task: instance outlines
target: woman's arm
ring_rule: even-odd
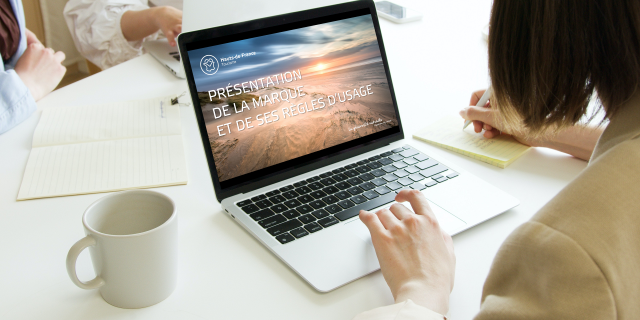
[[[513,137],[521,143],[535,147],[545,147],[554,149],[574,156],[584,160],[589,160],[599,138],[605,128],[603,126],[595,127],[580,125],[567,128],[554,134],[550,134],[542,138],[534,139],[527,138],[523,135],[514,134]],[[470,102],[470,106],[459,113],[464,119],[473,120],[474,130],[479,133],[483,130],[485,138],[492,138],[503,133],[499,129],[496,124],[495,117],[496,110],[490,108],[490,102],[484,107],[474,107],[485,90],[480,90],[473,93]]]
[[[182,12],[175,8],[167,6],[156,7],[138,11],[129,10],[123,13],[120,24],[124,37],[129,41],[139,41],[160,30],[161,30],[167,38],[171,47],[176,45],[175,37],[181,32],[182,22]]]

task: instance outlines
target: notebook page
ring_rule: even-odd
[[[49,108],[43,111],[39,122],[34,133],[32,148],[38,147],[95,141],[113,140],[127,138],[181,134],[180,111],[178,106],[171,106],[169,97],[144,100],[119,102],[115,103],[89,106]]]
[[[17,199],[19,200],[73,195],[184,184],[188,183],[185,158],[181,135],[170,136],[148,137],[73,144],[35,148],[31,151]]]
[[[477,158],[490,163],[493,161],[507,163],[515,159],[527,151],[530,147],[520,143],[510,136],[502,135],[492,139],[487,139],[483,137],[482,133],[475,133],[472,125],[468,126],[465,130],[461,130],[464,120],[458,116],[451,115],[443,118],[434,123],[428,127],[414,134],[414,138],[441,145],[457,152]]]

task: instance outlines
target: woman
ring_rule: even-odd
[[[65,57],[63,52],[55,52],[49,48],[45,48],[33,33],[25,28],[25,21],[21,0],[0,0],[0,53],[2,60],[0,67],[0,135],[23,121],[37,109],[36,102],[49,93],[56,87],[66,72],[66,68],[61,63]]]
[[[154,40],[163,35],[172,47],[176,45],[175,39],[182,30],[182,0],[71,0],[65,5],[64,16],[78,50],[87,59],[102,69],[106,69],[126,61],[142,54],[142,41]]]
[[[509,131],[519,140],[534,146],[547,146],[590,160],[587,168],[534,216],[510,235],[496,256],[483,290],[481,309],[475,319],[638,319],[640,315],[640,143],[640,2],[635,0],[603,1],[495,0],[491,15],[489,43],[489,66],[494,92],[489,108],[470,107],[460,112],[463,118],[473,120],[476,132],[483,130],[487,139]],[[399,204],[375,213],[361,212],[360,217],[370,230],[383,273],[397,304],[362,313],[355,319],[442,319],[448,310],[448,301],[454,280],[455,257],[450,237],[442,232],[424,197],[418,191],[402,191],[396,198],[399,202],[408,201],[416,213]],[[575,124],[587,115],[587,106],[595,91],[609,122],[604,131],[583,129]],[[471,105],[475,103],[482,91],[473,94]]]

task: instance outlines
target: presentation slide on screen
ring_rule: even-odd
[[[365,15],[220,45],[189,51],[189,57],[220,182],[374,133],[394,127],[398,124],[371,16]]]

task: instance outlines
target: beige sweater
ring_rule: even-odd
[[[520,226],[506,239],[496,256],[483,290],[481,309],[475,319],[640,319],[640,93],[637,93],[610,122],[597,144],[587,168],[548,203],[529,221]],[[443,319],[442,315],[408,301],[372,310],[358,315],[355,319],[397,320],[422,319]]]

